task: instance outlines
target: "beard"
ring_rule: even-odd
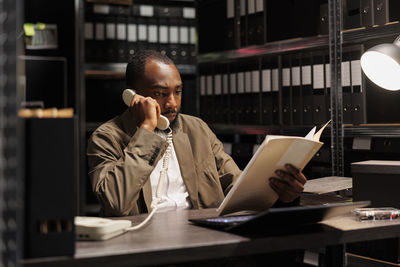
[[[171,109],[166,111],[160,114],[165,116],[169,114],[176,114],[176,115],[173,121],[170,122],[170,127],[173,131],[177,126],[177,121],[180,111],[181,110],[177,110]]]

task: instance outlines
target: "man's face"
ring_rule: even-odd
[[[144,75],[137,82],[134,89],[140,94],[147,97],[151,97],[157,101],[161,108],[161,114],[167,117],[170,122],[174,121],[181,107],[182,81],[179,72],[174,64],[166,64],[154,59],[148,59],[146,63]]]

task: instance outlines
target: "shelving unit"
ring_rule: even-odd
[[[207,70],[202,81],[200,80],[200,92],[205,89],[201,87],[201,82],[212,85],[214,91],[217,78],[219,85],[221,77],[216,77],[227,73],[244,72],[249,70],[237,70],[234,63],[259,62],[255,70],[261,72],[262,58],[276,58],[276,68],[280,69],[284,67],[284,60],[287,55],[313,53],[313,51],[329,50],[331,70],[325,75],[330,77],[330,110],[332,122],[331,126],[325,130],[324,136],[329,137],[331,149],[332,175],[344,175],[344,164],[348,164],[348,159],[344,159],[344,152],[349,144],[349,139],[361,137],[366,138],[400,138],[400,127],[395,118],[388,118],[389,109],[383,113],[382,117],[388,119],[380,121],[374,110],[369,110],[373,104],[378,106],[380,97],[375,97],[386,93],[373,88],[371,84],[365,77],[361,77],[363,86],[359,89],[365,100],[377,102],[372,104],[368,103],[364,105],[366,115],[375,115],[366,117],[361,123],[349,124],[344,116],[348,116],[344,111],[347,107],[343,101],[349,97],[343,92],[350,88],[342,88],[342,76],[337,74],[342,72],[342,67],[348,67],[342,64],[342,57],[346,51],[357,45],[361,48],[359,55],[366,49],[378,42],[392,42],[400,31],[400,23],[397,21],[370,27],[342,30],[342,2],[337,0],[329,0],[329,33],[325,35],[320,35],[269,42],[263,44],[246,46],[234,49],[201,53],[198,57],[200,76],[202,67]],[[278,124],[264,124],[260,120],[257,124],[238,122],[209,122],[211,128],[222,138],[231,135],[228,139],[234,142],[241,142],[242,136],[255,135],[278,134],[301,135],[311,128],[307,125],[288,125],[281,119],[283,115],[279,114]],[[232,17],[233,25],[242,24],[243,20],[239,1],[234,1],[236,16]],[[240,25],[233,31],[236,36],[232,41],[232,45],[239,47],[241,43],[237,39],[240,34]],[[231,108],[237,96],[233,94],[227,98]],[[281,108],[284,102],[281,89],[277,97]],[[279,73],[279,89],[282,85],[284,73]],[[240,96],[240,105],[245,105],[245,99]],[[349,61],[347,54],[343,62]],[[221,101],[218,95],[215,101]],[[207,76],[214,76],[208,81]],[[206,104],[208,110],[211,104]],[[351,84],[351,93],[354,88]],[[392,94],[386,98],[391,99]],[[394,96],[397,100],[400,96]],[[370,147],[371,153],[374,148]],[[206,96],[209,91],[205,91]],[[255,140],[263,140],[259,138]]]

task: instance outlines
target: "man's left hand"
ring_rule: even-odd
[[[285,164],[285,170],[279,170],[275,171],[276,177],[272,177],[269,179],[271,187],[276,191],[279,196],[280,201],[287,203],[293,201],[300,196],[304,189],[304,185],[307,180],[305,176],[301,173],[299,169],[290,164]]]

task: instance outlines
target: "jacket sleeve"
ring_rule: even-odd
[[[103,213],[108,216],[124,216],[139,213],[137,202],[141,189],[147,181],[153,169],[166,150],[167,144],[165,140],[154,133],[144,129],[139,128],[126,146],[118,142],[117,138],[110,131],[96,131],[89,140],[87,151],[89,170],[89,174],[92,184],[92,189],[97,196],[102,206]]]
[[[222,188],[224,190],[224,194],[227,195],[227,194],[242,172],[231,157],[231,156],[225,153],[222,142],[218,139],[214,133],[206,126],[208,130],[208,134],[213,153],[214,153],[215,160]]]

